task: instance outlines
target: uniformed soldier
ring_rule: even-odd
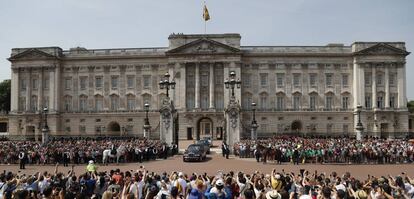
[[[25,152],[24,151],[23,149],[19,154],[19,161],[20,169],[25,169],[25,167],[27,156]]]

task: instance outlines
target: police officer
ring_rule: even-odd
[[[168,148],[166,143],[165,142],[162,146],[161,151],[163,159],[167,159],[168,153]]]
[[[26,153],[22,150],[19,154],[19,161],[20,169],[25,169],[26,160],[27,158]]]
[[[230,151],[228,145],[227,146],[226,142],[223,141],[222,146],[222,152],[223,158],[225,155],[226,159],[229,159],[229,155]]]
[[[68,164],[70,160],[70,153],[67,151],[66,150],[63,154],[63,165],[64,167],[68,167]]]

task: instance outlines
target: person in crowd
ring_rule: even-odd
[[[74,174],[73,167],[67,176],[60,172],[56,163],[55,171],[51,173],[47,172],[24,175],[20,173],[5,172],[0,175],[0,199],[19,198],[96,198],[110,199],[114,198],[149,199],[167,199],[171,198],[188,199],[316,199],[374,199],[378,198],[397,199],[408,199],[414,197],[414,180],[403,172],[398,176],[384,175],[376,177],[359,178],[348,172],[341,175],[334,172],[329,176],[322,172],[311,172],[303,170],[299,173],[288,173],[283,170],[274,169],[269,173],[257,171],[253,173],[235,172],[231,171],[227,172],[220,171],[216,174],[210,175],[206,174],[200,175],[195,173],[187,174],[177,171],[173,171],[169,174],[165,172],[160,173],[150,172],[142,166],[135,171],[123,171],[116,169],[109,171],[97,171]]]

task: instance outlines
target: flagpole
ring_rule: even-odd
[[[204,33],[206,36],[206,26],[207,20],[204,19]],[[204,14],[204,9],[206,5],[206,1],[204,0],[204,3],[203,12]]]

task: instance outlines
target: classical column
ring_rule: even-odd
[[[389,98],[390,100],[389,84],[389,65],[385,65],[385,101],[384,99],[385,103],[385,108],[389,108],[390,107],[390,103]]]
[[[32,81],[31,83],[32,79],[31,77],[32,75],[32,69],[30,68],[28,68],[28,75],[26,87],[26,111],[30,112],[31,110],[31,97]]]
[[[53,84],[54,83],[55,84],[54,91],[54,96],[53,94],[54,102],[54,110],[55,112],[59,112],[60,110],[60,102],[61,104],[60,95],[62,89],[61,86],[62,79],[61,81],[61,69],[59,64],[56,65],[55,66],[55,71],[54,75],[55,75]],[[50,113],[50,108],[49,111]]]
[[[210,98],[209,103],[209,108],[212,109],[214,108],[214,97],[215,99],[214,92],[215,89],[214,88],[215,83],[214,80],[214,63],[210,63],[210,67],[209,82],[209,94]]]
[[[12,68],[11,89],[11,111],[13,112],[17,112],[19,107],[19,94],[20,96],[19,89],[19,69],[17,68]]]
[[[195,109],[200,108],[200,78],[199,67],[200,63],[196,63],[195,74]]]
[[[43,94],[44,96],[43,87],[43,77],[44,79],[43,70],[44,70],[43,67],[41,67],[39,72],[38,85],[38,103],[37,108],[38,106],[38,111],[42,111],[44,107],[43,106]]]
[[[54,111],[55,109],[55,104],[54,102],[56,101],[55,96],[55,85],[56,87],[55,80],[55,73],[56,68],[51,68],[49,74],[49,103],[48,107],[49,111]]]
[[[406,109],[407,104],[406,99],[406,78],[405,63],[401,63],[403,64],[399,64],[397,69],[398,89],[398,108],[402,108]]]
[[[180,69],[180,79],[178,87],[179,97],[180,100],[178,100],[180,103],[180,108],[186,108],[186,72],[186,64],[184,63],[176,63],[176,67],[179,67]]]
[[[372,64],[372,107],[373,109],[377,108],[376,99],[377,101],[376,96],[376,91],[377,93],[376,84],[376,69],[374,64]]]

